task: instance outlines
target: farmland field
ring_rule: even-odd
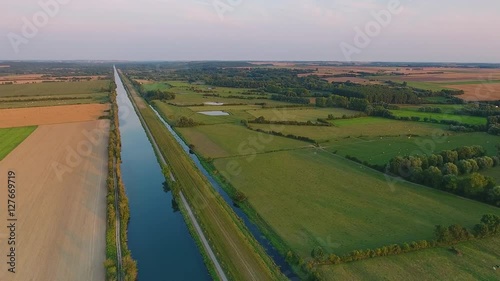
[[[0,263],[0,277],[6,281],[29,280],[64,280],[99,281],[105,279],[105,271],[103,265],[105,257],[106,199],[107,149],[107,127],[100,124],[110,124],[106,120],[41,126],[4,159],[0,162],[1,182],[7,182],[7,171],[12,170],[16,173],[17,194],[16,199],[18,203],[17,216],[22,219],[17,222],[18,243],[16,243],[17,259],[17,269],[16,274],[7,273],[7,263]],[[69,150],[77,151],[80,143],[89,139],[81,132],[94,130],[102,128],[102,141],[95,143],[88,155],[84,156],[80,154],[69,157]],[[6,236],[0,236],[3,241],[0,246],[3,253],[7,252]],[[7,198],[7,188],[1,188],[0,198]],[[0,208],[1,217],[7,217],[6,208]]]
[[[371,164],[383,165],[396,155],[431,154],[463,146],[482,145],[490,156],[497,154],[498,137],[483,132],[459,133],[449,130],[449,125],[424,122],[424,118],[443,120],[452,120],[471,125],[486,125],[486,118],[455,114],[465,105],[442,93],[436,93],[444,89],[453,89],[452,85],[471,86],[475,76],[484,74],[490,70],[448,68],[330,67],[300,65],[325,80],[340,82],[346,80],[364,82],[370,78],[377,79],[367,84],[391,85],[385,80],[407,81],[408,86],[437,92],[414,91],[430,104],[397,104],[399,110],[391,110],[397,117],[419,117],[421,122],[396,120],[377,117],[360,117],[364,112],[335,108],[319,108],[314,106],[314,96],[328,95],[328,91],[312,90],[304,96],[312,101],[305,106],[300,99],[281,102],[269,100],[271,93],[244,88],[216,87],[205,83],[198,72],[192,82],[162,80],[173,86],[166,91],[176,93],[175,99],[162,102],[154,101],[156,107],[174,126],[181,116],[193,119],[197,124],[174,128],[198,156],[202,157],[210,171],[237,203],[242,196],[246,203],[239,205],[252,221],[260,225],[264,235],[284,254],[290,250],[307,260],[311,257],[311,251],[319,246],[328,254],[343,255],[358,249],[370,249],[398,243],[435,239],[434,225],[460,224],[470,229],[487,213],[500,215],[499,208],[431,188],[394,179],[360,164],[344,159],[349,155]],[[492,276],[478,264],[454,265],[443,247],[429,250],[333,266],[321,266],[321,261],[313,265],[325,280],[402,279],[412,271],[425,279],[455,271],[465,279],[471,276]],[[315,122],[318,118],[327,119],[330,114],[336,119],[327,121],[333,126],[317,126],[244,123],[262,116],[269,121]],[[236,71],[221,80],[223,85],[252,85]],[[479,258],[483,240],[458,244]],[[412,259],[429,267],[429,261],[445,263],[442,268],[433,268],[425,275],[424,266],[410,264]],[[225,111],[229,116],[203,116],[200,111]],[[147,89],[161,88],[165,82],[148,81]],[[441,113],[419,112],[420,107],[441,108]],[[480,172],[495,178],[499,168],[493,168]],[[276,63],[273,67],[278,70],[290,67],[287,63]],[[315,140],[317,144],[296,140],[297,136]],[[493,252],[483,252],[486,260],[492,260]],[[218,77],[208,70],[204,74],[217,81]],[[285,135],[277,136],[255,131],[256,129]],[[287,93],[286,86],[282,86],[281,94]],[[225,105],[207,105],[210,101]],[[305,73],[298,76],[309,76]]]
[[[500,144],[500,138],[484,133],[454,133],[450,135],[437,134],[432,136],[422,137],[390,137],[368,138],[352,138],[336,141],[325,145],[329,151],[337,151],[337,153],[344,156],[349,155],[372,164],[387,164],[389,160],[394,157],[402,155],[427,154],[438,153],[444,150],[457,148],[463,146],[468,146],[480,144],[486,149],[488,155],[496,155],[497,151],[495,145]]]
[[[155,101],[155,105],[158,110],[162,112],[169,120],[174,121],[178,120],[181,116],[192,118],[195,122],[207,125],[215,124],[232,123],[239,123],[241,117],[246,117],[251,116],[243,110],[239,110],[240,106],[234,106],[214,107],[210,106],[196,107],[181,107],[167,104],[159,101]],[[231,115],[225,116],[210,116],[197,113],[203,111],[214,111],[221,110],[229,113]]]
[[[297,150],[258,155],[252,162],[243,158],[215,160],[215,165],[219,171],[224,171],[229,161],[237,161],[242,173],[229,179],[234,186],[248,196],[249,202],[290,248],[307,257],[315,246],[322,246],[328,253],[343,254],[356,249],[376,248],[381,246],[423,239],[432,239],[435,224],[459,223],[471,228],[484,214],[491,213],[500,214],[497,208],[421,186],[405,183],[389,181],[381,174],[318,149]]]
[[[105,103],[109,102],[109,98],[107,93],[98,93],[100,94],[84,95],[76,95],[45,96],[16,97],[6,98],[0,98],[0,109],[13,108],[40,107],[52,106],[67,105],[85,104],[98,103]]]
[[[95,81],[71,82],[57,82],[33,84],[13,85],[0,85],[0,97],[11,97],[34,96],[45,96],[50,95],[54,96],[61,95],[77,95],[99,93],[108,92],[110,80],[97,80]]]
[[[394,115],[398,117],[419,117],[422,121],[424,118],[435,119],[439,121],[444,120],[451,120],[466,124],[475,125],[484,125],[487,123],[487,119],[483,117],[470,116],[466,115],[458,115],[442,113],[435,113],[423,112],[407,110],[390,110]]]
[[[35,125],[54,124],[95,120],[102,116],[106,116],[108,115],[105,111],[109,109],[109,104],[86,104],[84,105],[69,105],[63,106],[41,107],[7,109],[0,109],[0,128],[18,127]]]
[[[216,158],[234,156],[248,155],[254,153],[261,153],[278,150],[284,150],[302,148],[310,145],[307,143],[286,138],[274,136],[249,130],[240,125],[226,124],[221,125],[201,126],[193,128],[180,128],[176,129],[184,136],[188,143],[195,145],[196,150],[206,157]]]
[[[460,90],[464,90],[465,94],[459,97],[468,101],[493,101],[500,100],[500,83],[479,83],[477,84],[468,84],[448,85],[447,87]]]
[[[500,238],[496,237],[482,240],[477,240],[464,243],[456,246],[464,255],[458,256],[447,248],[441,248],[429,249],[397,256],[393,256],[381,258],[377,258],[346,264],[334,266],[325,266],[319,268],[324,280],[412,280],[416,281],[425,280],[437,280],[442,279],[445,275],[451,277],[455,280],[498,280],[500,276],[499,271],[492,268],[500,263],[498,262],[500,250]]]
[[[317,121],[318,118],[327,119],[328,115],[332,115],[338,119],[344,115],[350,117],[361,113],[359,112],[340,108],[322,109],[318,109],[310,108],[300,109],[288,108],[286,109],[272,109],[250,110],[246,111],[256,118],[263,116],[266,120],[279,121],[298,121],[302,122],[311,121]]]
[[[37,127],[21,127],[19,128],[6,128],[0,129],[0,137],[1,141],[0,144],[0,161],[3,159],[13,150],[29,136]]]
[[[444,133],[442,129],[446,126],[435,124],[431,124],[420,122],[406,122],[374,117],[364,117],[360,118],[331,121],[336,126],[330,127],[304,126],[294,126],[288,125],[284,126],[280,126],[282,133],[286,135],[290,134],[294,135],[307,137],[315,140],[319,142],[324,142],[330,140],[351,137],[364,137],[387,136],[430,135],[437,131]],[[251,127],[268,131],[272,129],[272,125],[262,124],[251,124]]]

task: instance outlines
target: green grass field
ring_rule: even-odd
[[[322,276],[326,281],[341,280],[406,280],[411,281],[452,279],[453,280],[500,280],[500,269],[494,270],[493,266],[500,265],[499,257],[500,251],[500,238],[496,237],[482,240],[477,240],[459,244],[455,247],[463,253],[462,257],[450,252],[449,248],[442,248],[428,249],[416,252],[401,255],[370,259],[351,263],[333,266],[325,266],[319,267]]]
[[[389,80],[394,82],[401,83],[406,81],[408,86],[420,89],[434,91],[440,91],[444,89],[450,89],[443,85],[434,82],[412,81],[407,81],[403,78],[405,77],[389,76],[371,76],[366,78],[374,79],[380,81],[385,81]]]
[[[349,137],[365,137],[388,136],[426,135],[431,135],[435,132],[445,133],[443,130],[446,126],[421,122],[407,122],[374,117],[364,117],[362,118],[347,119],[331,121],[336,126],[332,127],[306,126],[294,126],[288,125],[284,126],[280,126],[280,131],[286,135],[289,134],[300,136],[308,137],[319,142],[325,142],[331,140],[343,139]],[[268,131],[272,129],[272,126],[267,124],[251,124],[252,127]]]
[[[223,157],[247,155],[251,155],[255,153],[262,153],[271,151],[301,148],[311,145],[307,143],[282,137],[274,136],[249,130],[240,125],[228,124],[223,124],[219,125],[200,126],[189,128],[176,128],[187,141],[190,144],[195,145],[195,150],[200,153],[205,157],[218,158]]]
[[[410,81],[406,81],[408,86],[420,89],[427,90],[436,91],[440,91],[444,89],[448,89],[450,88],[446,88],[444,85],[436,84],[438,83],[428,82]]]
[[[500,83],[500,80],[468,80],[466,81],[448,81],[436,82],[436,84],[443,85],[451,85],[449,86],[456,85],[472,85],[479,84],[477,85],[486,84],[493,84]]]
[[[9,128],[0,128],[0,161],[2,160],[13,150],[27,138],[36,128],[36,126],[30,126],[32,127]]]
[[[74,95],[70,96],[64,95],[53,97],[55,96],[36,96],[26,97],[18,98],[20,97],[8,98],[0,98],[0,109],[11,108],[41,107],[46,106],[70,105],[81,104],[100,103],[104,103],[109,102],[109,95],[106,93],[98,94],[93,94],[89,96],[85,95],[82,95],[81,98],[77,98],[76,99]]]
[[[422,122],[424,118],[440,120],[450,120],[457,121],[461,123],[473,125],[484,125],[487,123],[487,119],[483,117],[470,116],[466,115],[458,115],[443,113],[436,113],[420,112],[416,110],[406,109],[408,110],[390,110],[394,115],[398,117],[420,117]]]
[[[142,85],[143,87],[146,91],[157,90],[167,90],[171,88],[172,87],[170,84],[166,83],[152,83],[150,84],[144,84]]]
[[[439,135],[423,137],[389,137],[367,138],[352,138],[335,141],[325,145],[329,151],[337,151],[338,154],[344,156],[348,155],[356,157],[361,160],[366,161],[372,164],[385,164],[394,157],[401,155],[427,154],[438,153],[444,150],[457,148],[463,146],[468,146],[480,144],[486,149],[489,155],[496,155],[497,151],[495,145],[500,143],[500,138],[486,133],[454,133],[450,135]]]
[[[228,179],[236,188],[246,194],[250,203],[263,218],[285,242],[288,246],[304,257],[308,257],[313,247],[320,246],[330,253],[343,254],[356,249],[374,248],[395,243],[400,243],[423,239],[434,239],[433,229],[436,224],[448,225],[458,223],[470,227],[477,223],[483,214],[491,213],[500,214],[500,209],[480,203],[414,184],[388,181],[383,174],[370,170],[365,167],[318,149],[303,149],[258,155],[253,161],[248,161],[244,158],[219,159],[214,162],[219,171],[224,171],[228,165],[240,167],[241,173]]]
[[[167,119],[173,122],[177,120],[182,116],[186,117],[191,118],[196,122],[207,125],[218,124],[223,124],[228,123],[233,124],[240,123],[240,119],[246,119],[249,115],[243,110],[238,110],[231,106],[228,106],[224,109],[216,109],[210,106],[198,107],[194,108],[195,111],[188,107],[181,107],[167,104],[159,101],[155,101],[155,105],[164,115]],[[231,114],[227,116],[212,116],[204,115],[197,112],[204,111],[212,111],[215,110],[222,110]]]
[[[344,115],[349,116],[353,116],[359,114],[360,112],[353,111],[345,109],[339,108],[318,109],[312,108],[289,108],[285,109],[266,109],[248,110],[247,112],[255,118],[262,116],[267,120],[282,121],[298,121],[302,122],[311,121],[317,121],[318,118],[327,119],[328,115],[332,114],[335,117],[341,118]]]
[[[427,107],[440,108],[442,111],[442,113],[450,114],[454,114],[456,110],[460,110],[464,107],[463,105],[453,104],[423,104],[419,105],[399,105],[400,109],[400,110],[404,110],[416,112],[420,112],[417,110],[422,107]]]
[[[99,93],[103,93],[108,91],[110,82],[109,80],[97,80],[95,81],[67,82],[42,83],[34,84],[4,85],[0,85],[0,97],[8,97],[31,96],[77,95]]]

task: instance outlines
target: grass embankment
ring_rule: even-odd
[[[221,197],[210,185],[156,115],[137,94],[126,77],[121,77],[133,100],[137,102],[138,108],[159,147],[162,154],[167,159],[169,166],[177,181],[178,187],[186,197],[211,246],[230,280],[284,280],[285,278],[264,250],[252,236],[241,221]]]
[[[9,128],[1,128],[0,131],[0,161],[2,160],[13,150],[27,138],[37,127],[35,126],[29,126],[31,127]]]
[[[128,201],[121,175],[120,162],[121,164],[121,140],[119,128],[118,106],[116,100],[116,92],[114,89],[110,96],[111,103],[110,116],[111,122],[108,149],[107,208],[106,250],[106,259],[105,263],[106,271],[106,280],[137,280],[137,267],[136,263],[133,259],[127,244],[127,231],[130,215]],[[120,269],[117,253],[116,226],[115,197],[118,193],[118,201],[120,221],[120,241],[122,257],[122,268]]]

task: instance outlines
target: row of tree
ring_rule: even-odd
[[[367,99],[369,102],[376,103],[382,102],[394,104],[418,104],[424,101],[421,97],[434,96],[447,96],[451,93],[443,92],[422,91],[403,85],[397,84],[375,85],[363,85],[350,82],[336,83],[338,82],[330,83],[316,75],[310,75],[312,70],[296,69],[254,68],[196,68],[179,70],[175,72],[176,79],[182,79],[190,81],[202,81],[207,84],[217,86],[225,87],[246,88],[263,91],[269,93],[291,97],[295,97],[322,96],[326,93],[333,94],[350,98],[356,98]]]
[[[442,113],[442,109],[438,107],[421,107],[417,110],[420,112],[435,113]]]
[[[488,117],[487,128],[488,126],[488,133],[494,135],[500,135],[500,115],[495,115],[497,116],[492,116]]]
[[[185,116],[181,116],[177,121],[175,124],[176,127],[192,127],[197,126],[202,124],[200,123],[195,121],[191,118],[189,118]]]
[[[386,172],[416,183],[443,190],[452,193],[498,206],[500,206],[500,188],[492,178],[484,176],[476,172],[500,165],[500,160],[498,156],[489,157],[484,155],[484,149],[480,146],[465,146],[452,150],[448,150],[444,151],[439,154],[408,156],[397,156],[390,160],[386,168]]]
[[[395,255],[441,246],[450,246],[460,242],[492,236],[500,235],[500,217],[492,214],[482,215],[479,224],[476,224],[472,231],[458,224],[454,224],[447,227],[439,225],[435,226],[434,232],[435,236],[435,240],[422,240],[409,243],[395,244],[374,249],[359,250],[355,250],[345,255],[340,256],[333,253],[329,254],[325,252],[323,248],[319,246],[314,248],[311,252],[311,258],[307,260],[304,259],[292,251],[287,252],[286,259],[290,264],[298,265],[306,272],[310,273],[314,280],[320,280],[314,270],[317,265],[340,264],[372,258]]]
[[[308,98],[300,97],[292,95],[272,95],[270,99],[272,100],[300,104],[306,104],[304,105],[310,104],[310,99]]]
[[[141,94],[146,100],[150,101],[155,100],[159,100],[163,101],[167,100],[171,100],[175,99],[176,96],[175,93],[167,92],[168,91],[155,90],[152,90],[148,91],[142,91]]]
[[[327,97],[316,97],[316,107],[337,107],[349,109],[359,111],[365,112],[370,104],[370,102],[366,99],[353,97],[349,98],[344,96],[336,95],[331,95]]]
[[[458,114],[468,115],[475,116],[486,117],[494,115],[499,115],[500,113],[500,108],[497,106],[493,104],[483,103],[468,103],[461,108],[454,111]]]
[[[333,126],[332,124],[327,121],[323,119],[318,119],[318,122],[307,121],[305,122],[297,121],[293,120],[287,121],[276,121],[266,120],[265,117],[261,116],[257,118],[256,119],[247,121],[248,123],[265,124],[273,124],[286,125],[307,126]]]
[[[130,214],[128,200],[122,180],[120,167],[121,157],[121,140],[119,128],[119,120],[116,89],[116,85],[112,81],[110,89],[113,89],[110,94],[111,107],[110,112],[110,119],[111,121],[108,144],[108,167],[107,190],[107,216],[106,239],[106,260],[104,264],[106,271],[106,280],[119,280],[118,276],[124,276],[126,280],[137,280],[137,266],[136,262],[133,258],[127,244],[127,235],[128,223],[130,219]],[[116,246],[118,242],[121,244],[122,254],[122,266],[120,273],[117,264]],[[120,241],[116,241],[116,217],[119,216],[121,222],[120,227]],[[118,215],[115,210],[115,199],[116,193],[118,196]]]

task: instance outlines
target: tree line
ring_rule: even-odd
[[[473,116],[486,117],[494,115],[500,115],[500,108],[493,104],[481,103],[469,103],[465,105],[460,109],[454,110],[458,114],[469,115]]]
[[[407,156],[397,156],[390,160],[386,168],[386,172],[393,175],[399,176],[407,180],[476,200],[498,206],[500,206],[500,188],[492,178],[484,176],[476,172],[500,165],[500,161],[498,156],[489,157],[485,155],[485,151],[483,147],[477,145],[475,146],[465,146],[452,150],[445,150],[438,154]]]
[[[107,189],[107,216],[106,239],[106,260],[104,264],[106,271],[106,281],[118,280],[118,275],[123,275],[126,280],[137,280],[137,266],[136,262],[133,258],[127,244],[127,232],[130,215],[128,200],[122,180],[120,167],[121,157],[121,138],[119,128],[119,120],[116,89],[116,85],[113,81],[109,87],[113,89],[110,94],[111,107],[110,112],[110,120],[111,120],[108,144],[108,166]],[[120,221],[120,241],[116,241],[115,231],[116,229],[115,221],[117,215],[114,207],[116,190],[118,193],[118,201]],[[116,247],[116,242],[120,243],[122,251],[122,267],[121,272],[118,272],[117,262]],[[117,185],[115,187],[115,176]]]
[[[285,257],[288,263],[299,266],[305,272],[309,274],[309,280],[322,280],[315,268],[316,266],[323,265],[331,265],[347,263],[371,258],[397,255],[431,248],[449,246],[462,242],[474,239],[479,239],[487,237],[496,236],[500,234],[500,217],[492,214],[487,214],[482,216],[480,221],[471,231],[459,224],[455,224],[447,226],[436,225],[434,231],[435,239],[414,241],[409,243],[395,244],[380,247],[375,249],[355,250],[347,254],[339,256],[333,253],[328,253],[320,246],[314,248],[311,252],[310,257],[306,260],[292,251],[288,251]],[[456,247],[451,247],[457,252]]]
[[[159,90],[160,89],[152,90],[145,90],[142,84],[138,82],[134,79],[130,79],[131,82],[133,86],[140,95],[148,101],[157,100],[165,101],[166,100],[171,100],[175,99],[176,95],[176,94],[171,92]]]
[[[250,68],[220,68],[213,67],[209,68],[183,69],[175,72],[176,79],[183,79],[191,82],[202,81],[207,84],[222,87],[248,88],[278,95],[289,97],[318,97],[333,94],[350,98],[354,98],[367,99],[369,102],[376,103],[382,102],[396,104],[419,104],[423,102],[422,97],[433,96],[449,96],[457,93],[444,91],[438,92],[427,91],[422,91],[403,85],[396,84],[378,85],[363,85],[350,82],[336,82],[330,83],[316,75],[309,75],[313,70],[297,69]],[[297,102],[300,100],[293,100],[290,102]]]
[[[297,121],[293,120],[287,121],[276,121],[266,120],[265,117],[261,116],[253,120],[249,120],[246,122],[250,123],[263,124],[274,124],[285,125],[306,126],[333,126],[332,124],[327,121],[323,119],[318,119],[318,122],[307,121],[305,122]]]

